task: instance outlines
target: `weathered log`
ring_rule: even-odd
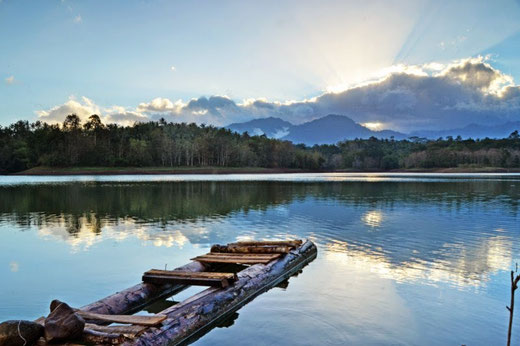
[[[265,265],[259,264],[253,265],[238,273],[238,279],[235,284],[225,289],[209,288],[161,312],[168,316],[160,328],[150,328],[136,339],[126,341],[124,345],[171,345],[185,342],[196,334],[210,327],[222,318],[232,313],[261,293],[273,287],[298,271],[304,266],[315,258],[317,254],[316,246],[312,242],[308,241],[300,247],[292,251],[284,257]]]
[[[158,285],[147,283],[141,283],[134,286],[82,307],[81,310],[103,314],[128,314],[135,313],[153,302],[167,297],[177,293],[189,287],[185,285],[174,285],[170,284]],[[175,270],[197,272],[206,271],[209,267],[202,263],[194,261]]]
[[[284,245],[268,245],[264,246],[258,245],[238,245],[234,244],[224,245],[219,245],[217,244],[212,246],[211,253],[225,253],[256,254],[272,254],[277,253],[284,254],[289,252],[293,247],[288,246]]]

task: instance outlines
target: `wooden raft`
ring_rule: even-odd
[[[143,274],[143,283],[113,295],[74,311],[86,320],[83,336],[83,341],[96,344],[108,344],[143,345],[170,343],[176,344],[184,342],[192,334],[210,325],[228,310],[235,310],[259,293],[293,274],[300,268],[316,257],[316,246],[308,241],[304,244],[300,239],[288,241],[253,241],[232,243],[225,245],[214,245],[209,253],[193,258],[194,262],[173,270],[151,269]],[[137,307],[150,304],[154,298],[159,299],[169,292],[177,292],[191,285],[209,286],[211,287],[182,302],[151,316],[130,315]],[[252,265],[237,274],[211,271],[222,267],[218,264],[233,264]],[[37,345],[48,345],[42,337]],[[42,317],[35,322],[43,324],[46,318]]]

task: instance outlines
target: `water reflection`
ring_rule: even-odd
[[[407,261],[396,263],[379,248],[372,251],[363,251],[345,242],[338,241],[327,245],[327,250],[324,255],[326,259],[339,264],[348,262],[352,266],[367,272],[377,273],[379,276],[401,282],[419,282],[429,284],[446,283],[456,287],[477,287],[485,285],[489,280],[491,276],[501,270],[506,271],[510,269],[513,262],[512,251],[512,241],[506,237],[497,236],[482,240],[476,248],[464,246],[460,244],[445,244],[438,251],[438,256],[428,261],[412,257]]]
[[[374,227],[380,227],[383,220],[383,215],[381,211],[373,210],[372,211],[368,211],[362,216],[362,220],[367,226]]]
[[[232,240],[295,237],[310,237],[326,250],[325,256],[332,261],[349,261],[365,269],[398,281],[421,280],[432,283],[444,282],[459,286],[478,286],[486,283],[492,273],[509,268],[513,260],[511,239],[518,230],[510,227],[496,228],[498,220],[489,219],[490,215],[510,214],[510,220],[517,220],[519,189],[511,189],[511,182],[491,181],[425,184],[409,183],[293,184],[273,182],[255,183],[198,182],[186,183],[136,183],[132,184],[90,183],[50,185],[5,186],[1,188],[0,223],[15,224],[23,229],[35,226],[41,238],[59,240],[69,243],[72,251],[86,251],[96,243],[109,240],[120,242],[132,237],[152,246],[183,248],[187,243],[204,245]],[[461,217],[477,218],[482,224],[479,230],[460,229],[454,221]],[[360,225],[381,229],[378,235],[363,230]],[[231,223],[221,223],[231,217]]]

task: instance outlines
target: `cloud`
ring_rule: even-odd
[[[220,126],[251,119],[274,116],[297,124],[330,114],[345,114],[360,123],[381,123],[387,128],[405,131],[421,129],[443,129],[464,126],[471,123],[486,124],[496,124],[520,119],[520,86],[516,85],[511,77],[491,66],[487,57],[477,57],[455,61],[449,64],[431,63],[420,65],[397,65],[386,69],[375,79],[358,85],[326,92],[314,98],[300,101],[272,102],[262,98],[245,100],[239,103],[226,96],[204,96],[185,102],[181,100],[173,101],[167,98],[156,98],[148,102],[141,103],[134,109],[126,109],[122,107],[101,108],[87,98],[82,98],[83,103],[72,99],[66,103],[46,111],[38,111],[41,120],[63,121],[65,115],[73,111],[82,117],[97,111],[105,120],[128,124],[137,121],[157,120],[163,116],[167,121],[204,123]]]
[[[75,24],[76,23],[80,23],[82,22],[82,18],[81,15],[76,15],[78,16],[75,16],[73,20]]]
[[[10,271],[13,272],[18,272],[19,270],[19,266],[18,262],[12,261],[9,263]]]
[[[40,120],[49,123],[62,123],[67,115],[72,114],[78,115],[82,122],[86,121],[91,114],[98,114],[104,123],[118,123],[122,125],[130,125],[136,122],[145,122],[151,120],[144,114],[137,111],[127,110],[126,108],[119,106],[115,106],[104,108],[97,105],[90,99],[86,97],[82,97],[79,101],[72,95],[67,102],[62,105],[56,106],[48,110],[43,110],[35,111]]]
[[[6,78],[5,79],[5,83],[9,85],[14,84],[15,80],[14,76],[10,76]]]

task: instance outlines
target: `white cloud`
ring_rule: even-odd
[[[14,76],[10,76],[6,78],[5,79],[5,83],[9,85],[13,84],[15,81],[15,80]]]
[[[81,15],[76,15],[78,16],[75,16],[73,20],[75,24],[76,23],[80,23],[82,22],[82,18]]]
[[[40,120],[49,123],[62,123],[67,115],[72,114],[78,115],[82,122],[86,121],[91,114],[98,114],[104,123],[117,123],[123,125],[131,125],[135,122],[145,122],[150,120],[147,115],[140,112],[126,109],[120,106],[114,106],[103,108],[97,105],[90,99],[86,97],[82,97],[79,101],[72,95],[67,102],[61,105],[53,107],[47,110],[40,110],[36,112]]]
[[[13,272],[18,272],[19,270],[19,266],[18,262],[13,261],[9,263],[10,271]]]

